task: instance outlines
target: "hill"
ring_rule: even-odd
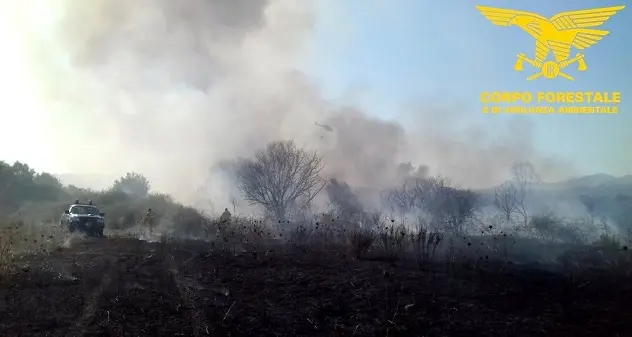
[[[590,175],[558,182],[542,184],[538,186],[538,190],[549,191],[571,191],[584,194],[595,194],[632,193],[632,175],[617,177],[605,174],[593,174],[595,175]]]

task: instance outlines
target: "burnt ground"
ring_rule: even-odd
[[[632,336],[631,281],[598,275],[570,278],[545,272],[508,266],[501,267],[481,264],[476,272],[459,271],[455,273],[423,272],[398,264],[370,261],[358,261],[333,254],[279,248],[257,254],[224,252],[202,243],[153,244],[131,239],[105,239],[89,241],[47,256],[33,257],[19,261],[17,275],[0,287],[0,336],[94,336],[98,335],[127,336],[445,336]]]

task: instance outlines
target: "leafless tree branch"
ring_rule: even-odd
[[[293,141],[279,141],[268,144],[265,149],[257,152],[254,159],[246,160],[239,165],[238,172],[239,188],[243,194],[245,199],[255,204],[259,204],[267,211],[279,220],[285,220],[288,210],[293,207],[303,208],[309,205],[314,198],[326,186],[326,181],[319,176],[323,168],[321,157],[315,152],[310,152],[297,148]]]
[[[529,214],[526,206],[526,202],[532,191],[533,185],[540,181],[532,164],[528,162],[521,162],[512,165],[512,180],[498,186],[494,189],[494,205],[503,215],[506,221],[509,222],[513,213],[519,214],[522,218],[525,226],[529,224]]]
[[[405,214],[414,213],[418,216],[423,215],[428,218],[426,222],[431,226],[436,228],[438,227],[461,233],[465,230],[465,225],[474,215],[478,209],[478,195],[472,191],[459,189],[451,186],[449,181],[441,177],[431,177],[427,178],[417,178],[407,182],[399,188],[390,192],[387,196],[385,202],[393,208]]]
[[[529,215],[526,206],[526,199],[530,196],[534,184],[540,181],[536,173],[534,168],[530,162],[521,162],[516,164],[512,167],[513,179],[513,183],[516,189],[516,203],[514,209],[514,211],[522,216],[525,225],[528,225],[529,219]]]
[[[501,212],[505,220],[508,222],[511,220],[511,216],[517,206],[517,194],[518,192],[514,184],[510,182],[507,182],[498,186],[494,190],[494,204],[497,209]]]

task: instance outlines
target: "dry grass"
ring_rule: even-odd
[[[371,231],[364,229],[359,228],[354,230],[349,233],[349,243],[352,253],[355,258],[360,258],[362,254],[366,252],[373,244],[375,240],[375,235]]]
[[[55,224],[47,224],[27,223],[17,220],[8,220],[0,223],[0,283],[9,279],[14,271],[14,265],[13,261],[22,256],[36,254],[46,254],[61,247],[68,247],[73,241],[82,239],[80,234],[71,234],[65,231],[59,226]]]
[[[190,230],[190,223],[185,231],[176,223],[165,223],[151,236],[142,225],[122,230],[106,229],[106,237],[135,238],[143,241],[158,242],[165,236],[170,241],[182,239],[193,239],[213,242],[234,250],[238,247],[243,250],[258,251],[266,246],[284,243],[309,249],[342,252],[356,258],[375,258],[387,260],[408,260],[416,262],[420,269],[427,269],[428,265],[444,262],[448,265],[462,265],[467,261],[474,269],[480,259],[508,263],[524,253],[517,250],[516,240],[520,243],[519,249],[539,252],[553,246],[556,250],[548,260],[565,268],[572,265],[574,270],[582,269],[582,266],[607,266],[611,269],[632,270],[632,257],[629,251],[622,249],[627,240],[603,236],[589,248],[574,250],[543,243],[534,248],[524,239],[491,226],[486,226],[475,235],[461,236],[420,226],[411,229],[400,222],[376,214],[356,224],[343,221],[326,213],[315,220],[298,223],[277,223],[260,219],[235,216],[229,221],[223,222],[217,217],[205,217],[195,220],[199,229]],[[42,225],[20,221],[5,221],[0,223],[0,275],[11,275],[12,260],[21,255],[44,253],[69,244],[69,234],[56,225]],[[192,232],[204,233],[199,236],[191,236]]]
[[[395,220],[391,220],[390,223],[383,221],[377,225],[375,233],[378,246],[385,258],[401,258],[405,250],[406,245],[405,243],[408,232],[407,228],[402,224],[395,224]]]
[[[13,255],[11,239],[10,237],[6,236],[6,232],[3,230],[0,234],[0,285],[7,276],[11,274],[11,270],[13,265]]]
[[[409,235],[410,240],[415,259],[419,268],[422,269],[426,267],[428,263],[434,260],[436,249],[443,240],[443,234],[436,231],[431,231],[425,228],[419,227],[416,232],[411,232]]]

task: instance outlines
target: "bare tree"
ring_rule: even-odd
[[[399,188],[393,189],[387,192],[382,199],[384,205],[390,208],[393,212],[397,211],[402,216],[409,213],[414,210],[415,206],[415,196],[411,193],[411,189],[408,183],[404,183]]]
[[[414,185],[411,185],[410,192],[414,200],[414,206],[418,209],[425,212],[429,218],[427,219],[429,224],[434,227],[444,227],[447,221],[448,211],[450,201],[449,182],[441,177],[431,177],[426,179],[418,179]]]
[[[516,191],[516,201],[514,211],[519,214],[520,214],[526,227],[528,225],[529,219],[529,215],[526,206],[526,199],[530,196],[534,184],[540,180],[536,173],[534,168],[530,162],[520,162],[512,166],[513,181]]]
[[[494,191],[494,205],[503,215],[506,221],[510,221],[513,213],[519,214],[523,219],[523,223],[526,227],[529,222],[529,216],[526,205],[526,202],[532,191],[533,185],[540,180],[530,162],[520,162],[512,166],[512,173],[513,177],[511,181],[506,182],[496,187]]]
[[[424,207],[429,213],[431,217],[431,225],[442,227],[458,234],[463,234],[465,231],[465,226],[475,215],[478,209],[479,203],[479,195],[470,190],[465,190],[453,187],[449,181],[440,177],[433,177],[426,180],[424,185],[425,189],[423,200]]]
[[[494,190],[494,205],[502,214],[506,222],[508,222],[511,220],[511,216],[514,212],[517,202],[517,191],[514,184],[510,182],[506,182],[498,186]]]
[[[447,201],[445,205],[446,210],[445,215],[445,222],[448,228],[458,234],[464,234],[466,227],[465,225],[474,217],[479,208],[479,195],[471,190],[465,190],[454,188],[449,188],[443,192],[448,194]]]
[[[426,178],[417,178],[407,181],[402,187],[392,191],[388,194],[386,202],[392,207],[405,214],[413,212],[418,216],[424,216],[423,221],[435,228],[442,228],[461,233],[465,230],[465,225],[474,215],[478,209],[478,195],[472,191],[459,189],[451,186],[449,181],[441,177],[430,177]]]
[[[253,159],[245,160],[239,164],[237,172],[238,176],[239,188],[243,193],[245,200],[261,205],[266,211],[281,221],[286,220],[286,213],[293,207],[303,208],[308,206],[314,198],[326,186],[326,181],[319,176],[323,167],[321,157],[315,152],[310,152],[297,148],[293,141],[278,141],[268,144],[264,150],[258,151]]]

